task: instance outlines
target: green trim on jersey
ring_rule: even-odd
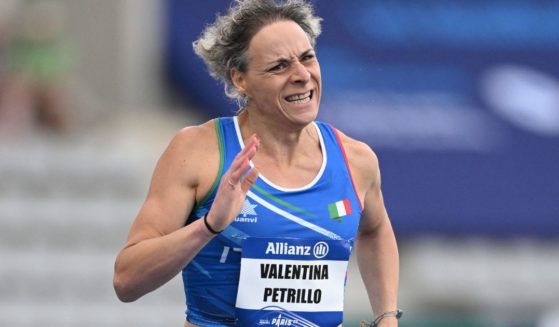
[[[219,166],[217,175],[212,186],[204,198],[196,205],[195,209],[197,209],[206,203],[213,193],[218,186],[220,180],[223,172],[224,162],[224,144],[222,132],[219,121],[219,118],[215,118],[214,121],[219,147],[219,152],[220,156],[219,161]]]
[[[287,208],[310,217],[316,217],[316,215],[295,206],[269,193],[265,191],[260,187],[255,184],[252,186],[252,190],[253,189],[268,199],[274,202]]]

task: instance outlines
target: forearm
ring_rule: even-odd
[[[119,254],[115,264],[114,285],[118,297],[125,302],[133,301],[163,285],[179,273],[192,259],[211,239],[214,235],[208,232],[202,221],[198,220],[165,236],[144,240],[125,249]]]
[[[399,256],[396,242],[392,228],[388,219],[387,219],[372,231],[359,234],[356,243],[356,251],[358,263],[362,278],[366,287],[373,311],[377,315],[387,311],[394,311],[397,307],[397,298],[399,278]]]

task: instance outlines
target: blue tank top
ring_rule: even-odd
[[[362,207],[356,193],[346,157],[337,132],[332,126],[318,121],[313,123],[317,130],[323,155],[323,161],[319,172],[311,183],[298,189],[288,189],[275,185],[263,176],[259,177],[248,193],[241,211],[231,225],[207,244],[182,271],[185,288],[188,322],[202,326],[236,326],[235,308],[241,259],[241,241],[248,237],[283,237],[287,238],[348,240],[353,244],[359,223]],[[215,124],[219,142],[220,160],[218,176],[207,196],[195,208],[187,220],[188,224],[204,216],[209,210],[213,202],[222,175],[230,166],[236,155],[244,146],[236,116],[216,119]]]

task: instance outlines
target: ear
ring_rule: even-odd
[[[245,73],[241,72],[237,68],[233,68],[230,73],[231,79],[232,82],[237,91],[240,95],[246,95],[246,84]]]

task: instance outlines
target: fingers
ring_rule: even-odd
[[[245,158],[241,161],[238,161],[234,168],[233,164],[229,172],[229,180],[233,185],[237,185],[240,181],[242,176],[243,176],[244,172],[248,170],[250,166],[249,160]]]
[[[239,183],[242,177],[249,168],[250,166],[250,161],[255,155],[260,142],[254,133],[249,139],[245,147],[236,157],[231,166],[229,171],[230,173],[229,179],[230,183],[235,185]]]
[[[258,168],[252,168],[248,173],[243,179],[241,183],[241,188],[244,193],[248,192],[248,191],[252,186],[255,182],[258,177],[259,173],[257,169]]]

